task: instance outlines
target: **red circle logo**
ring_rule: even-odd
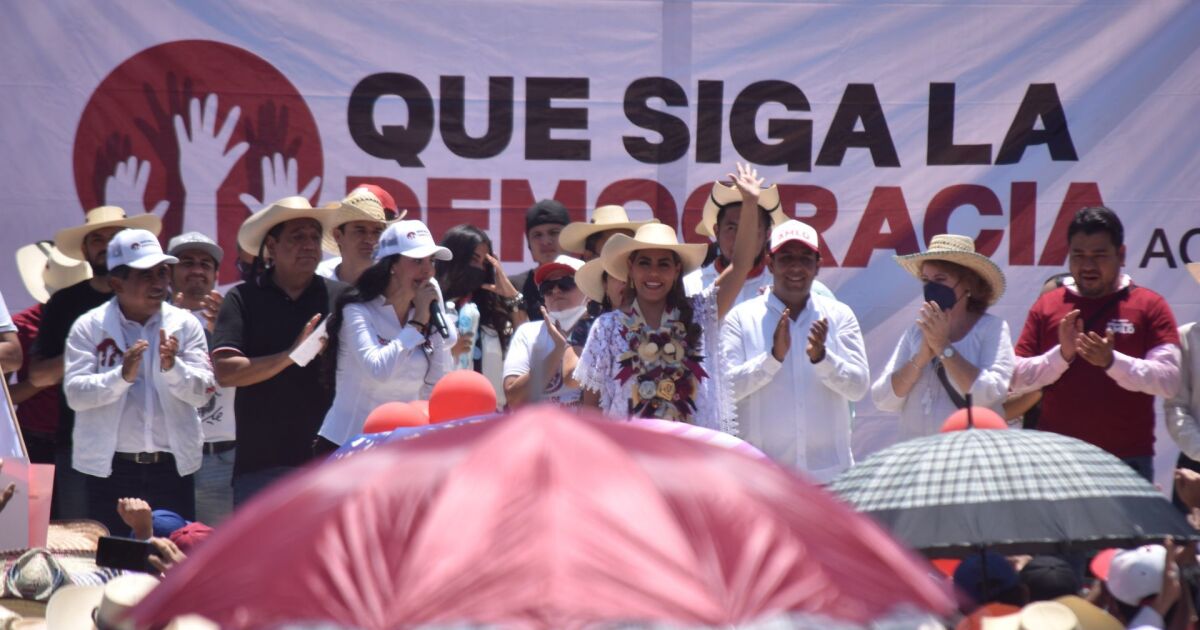
[[[213,41],[189,40],[163,44],[143,50],[119,65],[101,82],[86,105],[75,136],[73,160],[76,187],[83,210],[103,205],[119,205],[130,215],[153,211],[164,219],[163,240],[185,231],[198,231],[217,240],[226,253],[219,276],[221,282],[236,281],[237,229],[249,214],[282,197],[301,194],[315,201],[320,189],[323,166],[321,142],[315,119],[295,86],[266,60],[238,47]]]

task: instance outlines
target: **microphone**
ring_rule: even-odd
[[[431,302],[430,309],[430,323],[444,339],[448,339],[449,333],[442,311],[442,306],[439,299],[435,299]]]

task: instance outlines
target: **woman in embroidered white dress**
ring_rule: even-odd
[[[760,213],[755,211],[763,181],[754,169],[738,164],[736,175],[729,175],[742,194],[744,225],[739,226],[731,264],[713,286],[690,298],[685,297],[682,276],[702,265],[708,246],[679,243],[675,229],[663,224],[641,225],[634,236],[613,235],[600,254],[606,273],[628,283],[626,307],[601,315],[592,327],[574,374],[583,389],[580,405],[599,408],[612,415],[647,417],[682,421],[732,433],[736,431],[735,408],[720,349],[719,324],[734,303],[763,244],[758,242]]]

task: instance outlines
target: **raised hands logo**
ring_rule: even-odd
[[[164,219],[163,241],[184,231],[197,231],[214,238],[226,252],[219,277],[222,283],[236,280],[236,231],[245,217],[278,199],[299,194],[314,200],[322,183],[323,161],[320,136],[313,116],[296,88],[270,63],[243,49],[217,42],[193,40],[164,44],[141,51],[118,66],[100,83],[83,112],[75,138],[74,174],[82,211],[104,204],[119,205],[129,213],[152,212]]]

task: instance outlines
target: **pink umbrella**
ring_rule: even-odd
[[[862,624],[915,608],[944,614],[954,605],[946,589],[928,576],[931,569],[868,520],[824,492],[773,465],[724,448],[619,423],[591,420],[556,407],[540,406],[494,421],[456,427],[411,441],[387,443],[356,456],[307,469],[264,493],[226,523],[132,613],[138,623],[159,624],[185,613],[199,613],[229,628],[261,627],[288,621],[330,620],[368,630],[468,621],[536,628],[576,628],[601,620],[671,621],[695,625],[726,625],[787,611]]]

